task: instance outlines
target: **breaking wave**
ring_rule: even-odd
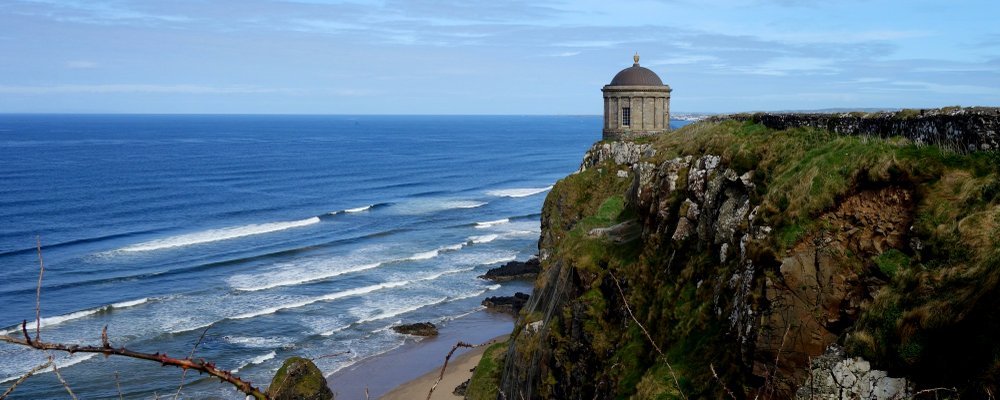
[[[504,189],[492,190],[485,192],[489,195],[499,197],[503,197],[518,198],[531,196],[551,190],[553,186],[552,185],[542,188],[522,188]]]
[[[124,247],[116,251],[125,252],[140,252],[166,249],[227,240],[248,236],[270,233],[320,223],[320,217],[312,217],[303,220],[257,224],[253,224],[235,227],[213,229],[159,239]]]

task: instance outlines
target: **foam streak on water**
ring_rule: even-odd
[[[239,238],[249,236],[269,233],[316,224],[320,222],[319,216],[295,221],[256,224],[226,228],[214,229],[175,236],[141,243],[121,248],[120,252],[141,252],[168,249]]]

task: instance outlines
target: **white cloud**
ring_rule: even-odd
[[[761,75],[779,76],[783,76],[791,74],[816,74],[820,75],[837,73],[840,69],[833,66],[833,60],[827,59],[807,57],[779,57],[767,61],[761,64],[750,66],[743,66],[731,67],[732,70],[745,73]]]

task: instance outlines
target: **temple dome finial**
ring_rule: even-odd
[[[638,65],[640,57],[637,52],[636,52],[633,57],[634,62],[637,66]]]

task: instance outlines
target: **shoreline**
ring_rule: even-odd
[[[338,398],[364,399],[366,388],[370,399],[378,399],[392,392],[396,396],[400,390],[405,390],[406,396],[398,397],[387,397],[401,399],[424,398],[438,376],[445,357],[454,345],[460,341],[477,345],[510,335],[514,322],[513,316],[484,309],[439,326],[439,336],[409,340],[401,346],[382,354],[367,358],[327,376],[328,385]],[[434,398],[450,399],[461,398],[452,394],[455,387],[472,376],[469,370],[477,364],[487,345],[471,349],[461,347],[455,351],[446,371],[446,377],[435,390]],[[463,374],[467,375],[452,385],[452,381]],[[430,377],[429,381],[421,380]]]
[[[441,369],[444,364],[417,378],[406,382],[398,386],[381,397],[382,400],[408,400],[418,398],[425,398],[424,394],[428,392],[440,376],[440,382],[433,393],[431,400],[442,400],[463,399],[463,397],[453,394],[454,389],[472,377],[474,368],[478,365],[487,348],[494,343],[505,341],[509,338],[509,334],[496,337],[475,348],[469,350],[460,356],[454,357],[450,360],[442,378]]]

